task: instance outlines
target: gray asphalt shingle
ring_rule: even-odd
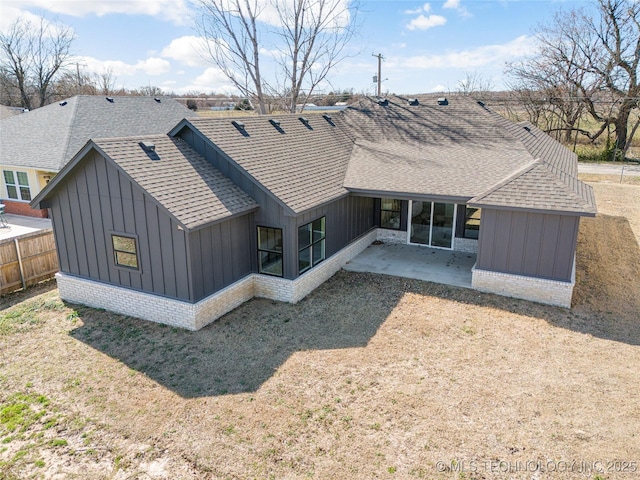
[[[57,172],[92,138],[120,137],[134,135],[166,133],[182,119],[196,116],[194,113],[172,98],[158,96],[159,102],[152,97],[131,96],[113,97],[113,102],[108,101],[105,96],[76,96],[59,103],[51,104],[23,114],[4,119],[0,123],[0,164],[9,166],[33,168],[46,171]]]
[[[250,211],[258,206],[256,202],[182,140],[178,138],[171,138],[166,135],[146,136],[95,140],[94,143],[133,180],[189,230],[235,215]],[[149,155],[141,146],[139,142],[149,142],[155,144],[155,152]]]

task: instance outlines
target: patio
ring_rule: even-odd
[[[367,272],[404,277],[462,287],[471,288],[472,276],[471,270],[476,261],[476,255],[471,253],[432,248],[413,245],[386,243],[380,243],[376,242],[344,266],[344,270],[356,272]]]

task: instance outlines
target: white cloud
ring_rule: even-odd
[[[171,21],[177,24],[188,24],[190,19],[190,12],[187,0],[104,0],[100,1],[80,0],[13,0],[12,4],[18,9],[36,8],[56,14],[61,14],[79,17],[90,15],[102,16],[112,14],[147,15]]]
[[[440,84],[430,88],[428,91],[432,93],[436,93],[443,92],[447,91],[447,89],[444,85]]]
[[[193,67],[206,67],[210,63],[202,56],[206,54],[207,48],[207,41],[204,37],[190,36],[184,36],[172,40],[169,45],[163,48],[160,55],[161,57],[173,59],[185,65]]]
[[[111,71],[115,77],[129,77],[142,74],[142,75],[155,76],[161,75],[170,71],[170,63],[164,59],[153,57],[144,60],[140,60],[134,64],[128,64],[119,60],[101,60],[91,57],[78,57],[73,60],[76,61],[81,65],[85,65],[88,72],[93,73],[100,74],[106,71]]]
[[[423,6],[413,10],[405,10],[404,13],[410,15],[420,14],[424,12],[428,12],[431,11],[431,7],[429,3],[425,3]]]
[[[437,26],[446,25],[446,18],[439,15],[430,15],[427,17],[423,15],[419,15],[418,17],[410,21],[407,25],[407,29],[412,30],[426,30],[433,27]]]
[[[446,0],[446,1],[443,5],[442,9],[451,9],[455,10],[462,16],[468,17],[471,16],[471,15],[468,10],[460,5],[460,0]]]
[[[209,67],[200,75],[193,80],[190,84],[174,89],[175,93],[198,92],[206,93],[213,92],[231,94],[238,94],[237,90],[221,70],[215,67]]]
[[[452,51],[442,54],[390,58],[388,62],[388,68],[418,69],[419,70],[445,68],[476,68],[488,65],[498,65],[530,53],[535,44],[535,37],[524,35],[504,44],[482,46],[466,50]]]
[[[2,14],[0,17],[0,32],[6,33],[14,22],[20,19],[25,22],[33,28],[39,28],[41,20],[43,22],[44,30],[42,35],[53,37],[61,29],[70,29],[72,33],[74,31],[68,26],[59,22],[53,22],[30,12],[21,10],[16,8],[2,6]]]

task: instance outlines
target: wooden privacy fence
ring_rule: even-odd
[[[38,282],[52,277],[59,270],[53,233],[52,229],[47,229],[0,241],[0,294],[4,294],[25,288]]]

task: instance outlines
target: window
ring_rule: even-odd
[[[135,238],[131,237],[116,235],[112,235],[115,265],[134,269],[139,269],[138,262],[137,251]]]
[[[381,211],[380,224],[381,228],[400,230],[401,200],[387,199],[382,198],[381,201]]]
[[[16,172],[5,170],[3,172],[8,198],[11,199],[30,201],[31,200],[31,196],[27,172]]]
[[[325,216],[312,222],[298,228],[299,269],[299,273],[302,273],[316,265],[325,259]]]
[[[464,238],[474,239],[478,239],[479,233],[480,220],[481,210],[478,208],[466,207],[465,212],[464,234]]]
[[[258,243],[259,265],[259,272],[265,274],[279,276],[283,276],[283,256],[282,229],[265,227],[258,227]]]

